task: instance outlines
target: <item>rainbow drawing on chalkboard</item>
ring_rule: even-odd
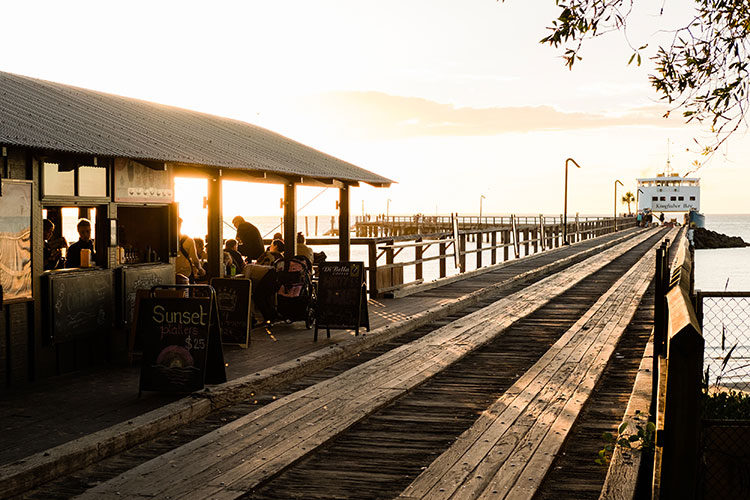
[[[172,368],[185,368],[194,366],[194,359],[188,350],[183,347],[175,345],[169,345],[162,350],[157,357],[156,364]]]

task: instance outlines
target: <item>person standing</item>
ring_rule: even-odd
[[[91,238],[91,224],[89,220],[85,218],[81,218],[77,224],[77,230],[79,234],[79,240],[68,247],[66,267],[72,268],[81,267],[82,258],[81,257],[82,250],[90,250],[89,262],[90,264],[95,262],[94,242]]]
[[[231,222],[237,230],[236,237],[239,243],[238,250],[241,254],[247,257],[250,261],[255,260],[264,252],[263,240],[259,231],[254,225],[246,221],[240,216],[236,216]]]
[[[193,239],[186,235],[182,234],[181,227],[183,222],[181,218],[178,221],[178,229],[180,235],[178,245],[178,254],[175,263],[175,270],[176,274],[186,276],[190,283],[195,283],[197,279],[206,275],[205,271],[201,265],[198,257],[195,243]]]

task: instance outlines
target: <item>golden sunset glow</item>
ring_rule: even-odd
[[[1,70],[234,118],[260,125],[398,182],[388,189],[361,187],[351,191],[351,213],[385,213],[387,204],[391,214],[448,213],[477,214],[480,196],[484,196],[484,213],[561,213],[564,159],[572,156],[583,167],[570,175],[568,211],[589,214],[610,213],[613,179],[622,179],[626,190],[635,190],[635,177],[655,175],[665,165],[669,140],[673,170],[683,174],[693,169],[695,138],[711,137],[700,125],[685,125],[678,112],[664,120],[667,105],[657,101],[648,81],[650,60],[640,67],[626,65],[631,51],[620,33],[602,37],[585,46],[584,58],[572,72],[564,68],[558,51],[537,43],[558,11],[554,2],[495,1],[334,1],[300,2],[220,1],[211,4],[181,1],[108,3],[90,1],[15,3],[5,6]],[[750,152],[749,137],[738,133],[696,176],[701,177],[703,210],[708,213],[748,213],[745,189],[750,177],[745,160]],[[233,214],[280,215],[281,186],[226,182],[224,212],[228,221]],[[653,4],[637,4],[627,39],[636,44],[645,39],[655,43],[668,34],[659,33],[689,14],[685,6]],[[175,189],[191,233],[206,231],[201,189],[181,179]],[[317,196],[300,214],[335,214],[336,191],[299,187],[298,208]],[[27,37],[27,28],[32,19],[36,30],[48,36]]]

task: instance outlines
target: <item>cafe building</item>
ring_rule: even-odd
[[[174,283],[178,241],[178,210],[174,198],[174,177],[183,176],[201,177],[208,180],[207,270],[209,278],[223,276],[222,253],[223,244],[222,179],[284,185],[283,236],[293,255],[296,232],[296,187],[300,185],[336,188],[339,192],[339,253],[341,261],[349,259],[349,191],[361,183],[386,188],[393,181],[257,126],[235,120],[7,73],[0,72],[0,327],[0,392],[29,382],[98,364],[122,362],[127,352],[128,332],[137,289]],[[45,269],[44,218],[55,224],[47,246],[51,246],[81,218],[90,220],[93,252],[82,251],[82,268]]]

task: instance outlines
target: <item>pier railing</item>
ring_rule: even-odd
[[[530,255],[564,245],[564,232],[563,216],[512,216],[458,217],[458,240],[454,238],[450,216],[379,217],[374,222],[358,216],[353,228],[355,236],[351,238],[353,260],[363,259],[367,268],[367,285],[371,297],[390,295],[405,295],[420,288],[420,284]],[[569,244],[635,226],[636,220],[630,217],[583,217],[569,217],[566,236]],[[338,245],[338,238],[307,238],[307,244],[318,250]]]

